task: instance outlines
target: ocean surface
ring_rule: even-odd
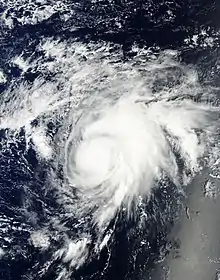
[[[219,136],[220,59],[220,3],[216,0],[135,0],[83,0],[79,1],[61,0],[0,0],[0,280],[166,280],[206,280],[219,279],[220,259],[219,214],[220,145]]]

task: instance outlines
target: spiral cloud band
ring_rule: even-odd
[[[219,109],[215,89],[208,85],[200,83],[195,68],[179,63],[177,53],[169,50],[158,53],[151,50],[133,48],[135,52],[131,58],[124,62],[121,50],[105,43],[85,45],[77,42],[67,43],[52,40],[40,43],[39,49],[45,54],[45,60],[31,62],[33,68],[45,73],[31,84],[19,84],[17,88],[8,90],[1,96],[2,100],[0,108],[1,121],[0,129],[11,129],[10,139],[14,139],[14,133],[19,134],[20,129],[24,129],[27,147],[34,147],[38,159],[51,167],[47,169],[47,183],[43,187],[44,193],[52,193],[56,205],[53,214],[47,216],[55,240],[59,236],[60,245],[55,251],[45,266],[60,259],[71,268],[59,276],[59,279],[68,279],[67,275],[73,267],[77,270],[87,261],[97,257],[104,247],[114,241],[117,223],[121,219],[119,214],[136,217],[136,226],[144,231],[152,223],[147,211],[153,188],[159,188],[162,184],[161,193],[166,190],[168,196],[172,196],[172,187],[177,192],[185,185],[205,166],[212,166],[218,158],[219,152],[218,120]],[[156,218],[158,223],[167,216],[160,212]],[[164,201],[167,211],[172,215],[169,202]],[[37,247],[36,234],[31,236]],[[178,199],[174,197],[173,203],[178,205]],[[49,76],[52,80],[43,80]],[[47,227],[42,233],[48,233]],[[45,246],[51,247],[47,241]],[[52,68],[53,76],[49,74]]]
[[[200,138],[195,131],[204,129],[207,123],[207,115],[208,107],[197,104],[190,100],[169,102],[163,101],[152,102],[148,105],[143,101],[139,102],[133,98],[122,98],[113,106],[101,111],[98,118],[94,121],[83,124],[81,131],[80,140],[77,145],[73,146],[69,155],[68,166],[70,183],[77,188],[79,196],[85,201],[84,207],[91,209],[97,209],[94,213],[94,221],[99,227],[103,226],[113,218],[116,212],[123,205],[129,209],[131,205],[139,195],[148,196],[155,180],[160,180],[162,174],[166,174],[174,183],[178,184],[178,169],[176,161],[175,152],[179,154],[185,161],[185,169],[194,172],[198,169],[198,159],[205,153],[205,145],[200,134]],[[91,117],[90,120],[95,119]]]

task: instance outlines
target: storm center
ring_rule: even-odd
[[[105,137],[97,137],[99,138],[87,139],[82,141],[78,148],[75,156],[75,160],[76,168],[80,175],[91,185],[98,185],[102,183],[108,176],[113,164],[113,157],[114,149],[112,141]]]

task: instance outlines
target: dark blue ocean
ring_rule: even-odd
[[[121,69],[127,63],[141,64],[143,60],[135,60],[139,51],[144,49],[149,57],[158,58],[158,70],[164,64],[166,76],[161,77],[155,69],[150,73],[148,83],[157,75],[158,81],[152,85],[153,91],[167,91],[182,84],[187,75],[181,65],[195,70],[200,88],[196,88],[196,101],[203,101],[202,87],[208,87],[213,89],[210,101],[218,102],[220,79],[220,3],[216,0],[135,0],[84,0],[78,1],[62,0],[58,1],[50,0],[0,0],[0,141],[0,280],[69,280],[129,280],[156,279],[149,275],[151,270],[169,254],[170,246],[168,236],[183,210],[185,197],[184,188],[179,187],[167,176],[165,182],[156,181],[150,197],[145,197],[138,207],[134,204],[135,214],[128,218],[126,212],[121,208],[104,229],[100,238],[112,235],[107,244],[97,253],[96,246],[101,243],[97,229],[92,220],[93,210],[76,216],[78,206],[75,190],[70,191],[65,187],[67,183],[64,167],[65,157],[61,155],[64,150],[69,154],[69,146],[64,149],[63,143],[67,143],[72,129],[69,113],[74,106],[66,99],[73,96],[71,91],[74,86],[79,96],[84,89],[92,95],[96,90],[86,76],[87,66],[74,79],[73,83],[69,85],[71,71],[75,73],[88,62],[88,67],[94,67],[92,79],[98,85],[106,75],[96,80],[100,69],[99,60],[105,60]],[[86,250],[80,252],[74,262],[70,256],[75,247],[68,247],[68,240],[83,240],[87,240]],[[189,176],[193,171],[184,171],[185,163],[177,148],[175,152],[181,178]],[[159,54],[171,49],[178,64],[166,62]],[[140,226],[144,212],[147,218],[142,226]],[[134,86],[131,73],[129,77],[131,88]],[[79,54],[80,58],[72,61],[71,57]],[[191,90],[194,86],[189,83],[187,89]],[[187,93],[183,98],[193,98]],[[68,118],[68,125],[62,125]],[[59,107],[62,102],[66,103],[63,107]],[[50,140],[44,143],[43,137]],[[58,91],[63,94],[56,97]],[[58,191],[56,185],[62,186]]]

